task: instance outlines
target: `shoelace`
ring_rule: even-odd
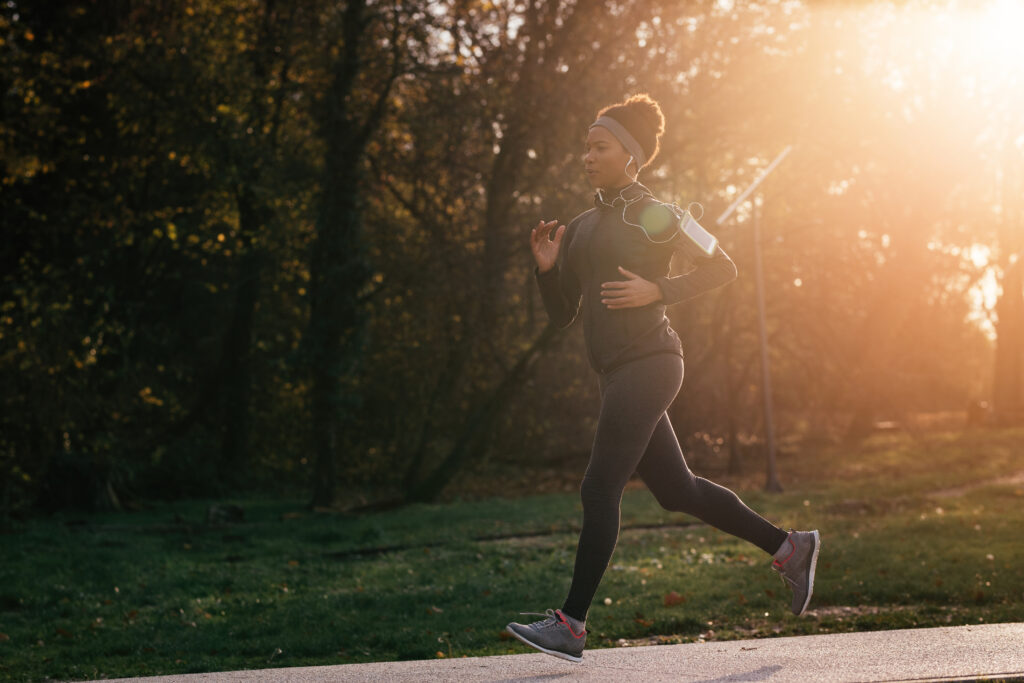
[[[786,574],[785,575],[780,568],[779,572],[780,576],[783,580],[784,584],[788,584],[794,589],[798,586],[797,581]]]
[[[546,619],[533,622],[530,626],[538,629],[551,627],[561,623],[556,614],[554,609],[548,608],[545,613],[523,612],[519,614],[528,615],[546,616]]]

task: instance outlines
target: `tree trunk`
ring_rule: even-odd
[[[332,78],[321,109],[320,134],[325,143],[325,157],[316,235],[311,252],[310,313],[308,335],[313,377],[311,397],[313,438],[315,446],[311,506],[332,506],[335,498],[339,437],[346,432],[347,422],[356,414],[362,399],[358,391],[342,392],[342,381],[354,383],[362,362],[368,325],[358,294],[371,276],[362,235],[362,203],[360,197],[365,149],[372,135],[381,125],[391,87],[402,70],[399,55],[394,51],[390,67],[366,113],[359,119],[349,101],[355,98],[355,82],[368,63],[364,50],[375,50],[368,30],[373,20],[365,2],[350,2],[344,7],[342,48],[332,66]],[[391,49],[398,50],[396,40]]]
[[[993,399],[996,422],[1002,425],[1014,425],[1024,423],[1024,392],[1021,385],[1024,380],[1024,285],[1020,259],[1006,269],[1003,281],[1003,292],[997,303],[997,341],[994,372]]]
[[[223,377],[222,396],[224,425],[221,447],[220,477],[222,484],[229,487],[244,483],[249,441],[251,417],[249,400],[252,382],[251,349],[256,306],[259,295],[263,255],[261,249],[253,244],[253,238],[262,230],[264,222],[254,202],[250,188],[245,187],[238,193],[238,202],[240,233],[244,243],[234,297],[233,314],[223,343]]]
[[[726,333],[722,335],[722,344],[723,350],[721,360],[723,382],[724,404],[726,412],[726,442],[729,450],[728,469],[728,474],[736,476],[742,474],[743,468],[742,450],[738,442],[736,417],[739,407],[731,376],[733,367],[734,317],[734,296],[732,287],[728,287],[720,298],[721,304],[726,310]]]
[[[336,490],[336,460],[339,437],[346,423],[358,410],[361,400],[358,392],[342,393],[342,381],[357,374],[364,352],[367,321],[358,299],[358,292],[368,279],[370,271],[363,255],[361,228],[362,217],[356,190],[358,176],[353,170],[339,168],[343,157],[329,154],[326,165],[323,197],[312,258],[311,279],[311,304],[309,333],[313,373],[312,404],[312,421],[315,455],[312,506],[329,506],[333,504]]]
[[[1021,261],[1024,257],[1024,211],[1020,202],[1020,191],[1024,184],[1024,169],[1011,137],[1003,137],[1002,185],[1001,190],[1002,215],[998,230],[1000,252],[1005,255],[1000,261],[1003,267],[1002,292],[996,306],[997,319],[996,330],[997,334],[993,388],[993,403],[995,422],[1001,425],[1024,425],[1024,320],[1024,273]],[[1011,118],[1009,108],[1006,112],[1005,131],[1020,127]]]

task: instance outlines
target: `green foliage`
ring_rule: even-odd
[[[50,483],[75,477],[58,456],[71,452],[93,464],[94,475],[80,481],[84,507],[117,505],[120,495],[177,495],[210,489],[211,469],[190,465],[204,451],[206,465],[216,464],[223,387],[227,337],[239,308],[236,291],[258,273],[240,269],[255,258],[285,263],[264,285],[278,315],[252,333],[254,383],[289,386],[250,407],[255,416],[273,414],[275,422],[296,421],[301,413],[279,415],[296,391],[285,356],[296,344],[292,330],[302,320],[300,260],[308,187],[286,197],[291,181],[285,174],[297,167],[274,141],[279,129],[262,102],[275,102],[277,119],[294,118],[280,88],[255,80],[258,10],[238,11],[218,2],[198,8],[183,3],[121,15],[110,8],[57,8],[53,16],[32,4],[8,15],[14,45],[3,52],[15,76],[14,91],[27,94],[19,111],[10,112],[4,146],[14,162],[6,168],[4,278],[5,403],[2,420],[10,459],[8,486],[22,476],[20,497],[8,498],[7,514],[28,494],[50,508],[74,503],[50,491]],[[176,454],[202,434],[198,450],[175,463],[176,476],[163,479],[162,453]],[[244,224],[240,197],[257,206],[266,223]]]

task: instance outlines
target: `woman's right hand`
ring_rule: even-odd
[[[553,226],[558,225],[558,220],[546,222],[542,221],[531,231],[530,242],[531,249],[540,272],[546,272],[555,266],[556,261],[562,237],[565,231],[565,225],[559,225],[552,240],[547,238]]]

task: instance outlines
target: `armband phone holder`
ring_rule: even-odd
[[[717,238],[704,228],[692,214],[691,208],[695,207],[700,210],[699,217],[703,217],[703,207],[697,202],[691,202],[685,210],[676,205],[658,202],[646,207],[640,215],[640,224],[631,224],[641,228],[650,241],[660,244],[667,244],[679,239],[689,239],[707,256],[713,255],[718,243]]]
[[[601,189],[597,190],[597,198],[603,205],[612,207],[619,198],[623,200],[622,219],[625,224],[640,228],[648,240],[656,244],[667,244],[680,239],[687,239],[693,242],[702,253],[709,257],[713,255],[718,245],[718,239],[697,222],[704,212],[702,205],[697,202],[691,202],[685,210],[673,203],[663,203],[655,200],[641,210],[639,218],[640,224],[631,222],[626,216],[628,208],[644,199],[645,194],[642,190],[633,196],[623,196],[624,188],[612,202],[607,201]],[[693,217],[691,210],[695,206],[700,212],[699,217]]]

